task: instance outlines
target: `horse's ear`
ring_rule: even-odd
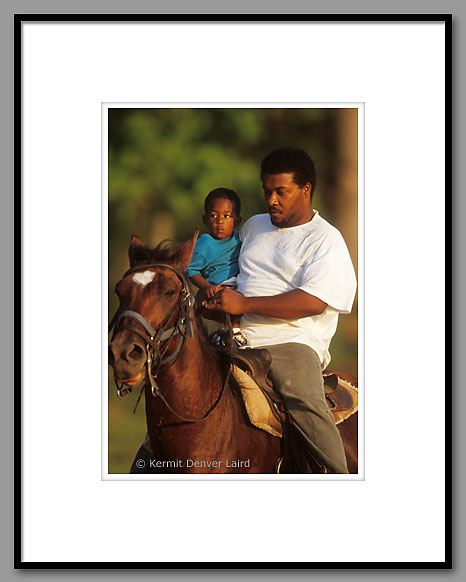
[[[140,250],[140,247],[145,247],[144,242],[140,238],[133,234],[131,238],[129,249],[128,251],[130,264],[131,268],[137,261],[137,258],[139,253],[136,251]]]
[[[188,240],[180,246],[174,258],[175,261],[180,271],[184,272],[183,271],[188,268],[195,245],[199,235],[199,228],[196,228],[192,238]]]
[[[133,234],[131,238],[130,245],[130,247],[138,245],[139,246],[145,246],[145,244],[138,236]]]

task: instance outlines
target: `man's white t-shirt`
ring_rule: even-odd
[[[288,228],[279,228],[273,225],[268,214],[255,215],[246,222],[240,232],[242,244],[239,260],[238,291],[247,297],[277,295],[299,288],[329,304],[322,314],[291,320],[287,320],[265,316],[246,314],[241,318],[241,328],[253,347],[293,342],[309,345],[319,356],[324,370],[330,361],[329,346],[337,327],[339,313],[350,313],[356,290],[356,278],[348,249],[340,232],[326,221],[315,211],[312,220],[302,225]]]

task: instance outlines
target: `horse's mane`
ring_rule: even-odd
[[[131,249],[132,264],[159,262],[172,262],[179,250],[182,244],[175,244],[171,239],[164,239],[153,248],[146,245],[135,244]]]

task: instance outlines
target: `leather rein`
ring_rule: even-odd
[[[178,297],[177,303],[162,325],[156,331],[139,312],[128,310],[121,313],[117,310],[109,325],[109,333],[114,327],[113,338],[118,331],[126,329],[138,335],[144,340],[145,348],[147,375],[152,394],[155,398],[159,398],[168,409],[185,423],[199,422],[206,419],[214,412],[221,400],[229,380],[230,372],[229,368],[218,399],[207,412],[201,418],[191,418],[185,417],[174,410],[167,401],[161,391],[156,381],[160,372],[171,366],[175,363],[183,348],[187,333],[193,338],[193,314],[194,300],[184,275],[170,265],[159,263],[151,263],[133,267],[124,273],[122,279],[134,273],[153,268],[161,268],[170,270],[176,274],[182,285],[181,291]],[[119,399],[132,392],[132,387],[122,388],[124,382],[119,385],[115,377],[114,379],[117,389]],[[171,354],[166,355],[170,339],[179,335],[177,346]],[[132,319],[140,324],[142,328],[127,324],[123,324],[122,319]],[[176,319],[172,327],[167,328],[177,309]],[[158,426],[161,428],[175,425],[180,423],[171,423]],[[141,390],[136,406],[139,402],[143,390]]]

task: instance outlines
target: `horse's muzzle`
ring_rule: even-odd
[[[144,367],[146,360],[146,352],[143,346],[139,343],[128,340],[120,340],[116,338],[111,343],[109,347],[108,362],[114,370],[115,377],[121,381],[128,384],[132,384],[134,379],[134,384],[140,381],[144,372]]]

